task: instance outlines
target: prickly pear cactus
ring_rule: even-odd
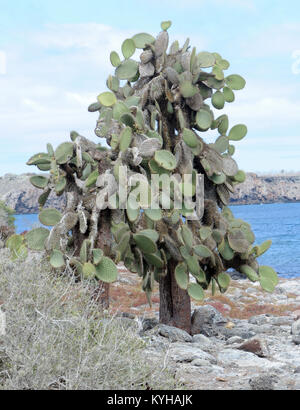
[[[271,246],[271,240],[259,245],[254,245],[255,237],[248,223],[236,218],[227,206],[235,186],[245,180],[245,175],[233,158],[235,148],[233,144],[244,138],[247,132],[246,125],[236,124],[230,127],[227,114],[217,114],[226,104],[235,101],[235,92],[245,87],[245,80],[238,74],[225,74],[230,64],[217,53],[199,52],[189,46],[189,39],[181,47],[177,40],[169,46],[168,22],[163,22],[161,31],[155,39],[151,34],[140,33],[124,41],[121,48],[123,56],[113,51],[109,59],[116,70],[107,79],[108,91],[102,92],[88,110],[99,114],[94,134],[107,140],[108,149],[72,131],[71,141],[62,143],[55,149],[49,144],[45,153],[37,153],[27,163],[50,173],[50,177],[36,176],[31,178],[32,184],[43,191],[38,201],[41,208],[40,221],[52,229],[38,228],[28,233],[22,241],[12,240],[9,245],[13,250],[14,244],[24,252],[24,246],[34,250],[47,249],[52,267],[61,269],[68,263],[84,278],[93,278],[109,283],[117,279],[116,263],[123,261],[127,268],[142,277],[142,286],[150,302],[154,282],[168,275],[168,261],[176,261],[175,276],[177,285],[195,299],[202,300],[204,296],[203,289],[226,291],[230,283],[230,278],[226,271],[233,267],[253,281],[259,281],[263,289],[272,292],[277,283],[277,275],[272,268],[258,265],[257,258]],[[178,209],[174,208],[175,194],[171,192],[170,209],[166,209],[162,191],[158,209],[147,208],[141,199],[138,207],[133,206],[130,198],[131,188],[126,189],[126,207],[104,207],[114,197],[119,202],[120,167],[126,167],[128,176],[139,174],[149,181],[154,174],[158,176],[178,174],[204,174],[204,212],[200,219],[188,220],[190,211],[184,207]],[[61,213],[54,209],[43,209],[51,190],[67,197],[67,208]],[[215,132],[215,142],[205,143],[206,131]],[[141,53],[138,62],[133,57],[138,49]],[[194,177],[190,189],[194,196]],[[104,175],[110,183],[102,182]],[[108,224],[110,231],[104,229]]]

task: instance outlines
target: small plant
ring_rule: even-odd
[[[54,150],[51,144],[47,144],[47,152],[35,154],[27,164],[37,166],[39,170],[50,172],[50,176],[32,176],[31,183],[43,191],[39,199],[41,210],[39,218],[43,224],[52,227],[50,232],[44,228],[37,228],[27,234],[24,239],[13,237],[8,245],[13,251],[27,247],[34,250],[46,249],[53,267],[59,269],[69,263],[83,278],[96,278],[101,284],[115,281],[118,273],[116,264],[122,260],[127,268],[142,277],[142,286],[150,303],[154,280],[160,283],[160,321],[190,330],[191,310],[190,297],[200,300],[204,298],[203,289],[211,288],[213,294],[218,290],[225,292],[230,283],[230,276],[225,272],[232,267],[243,273],[252,281],[259,281],[264,290],[271,292],[277,283],[277,274],[272,268],[258,265],[257,258],[271,246],[271,240],[255,246],[255,237],[249,224],[235,217],[227,206],[235,186],[245,180],[245,175],[233,158],[235,150],[233,143],[242,140],[247,133],[247,127],[241,123],[230,126],[227,114],[216,114],[227,104],[235,101],[235,92],[245,87],[245,80],[238,74],[225,75],[230,63],[219,54],[204,51],[198,52],[189,45],[188,39],[182,47],[176,40],[170,47],[168,29],[172,22],[163,22],[161,31],[155,39],[151,34],[140,33],[122,43],[122,58],[114,50],[109,57],[116,71],[106,79],[109,90],[100,94],[97,101],[88,110],[99,114],[95,130],[96,135],[106,139],[109,149],[87,139],[75,132],[71,132],[71,141],[62,143]],[[161,185],[158,209],[149,207],[141,199],[141,183],[138,207],[132,205],[133,186],[126,190],[125,207],[107,207],[112,197],[120,204],[121,167],[126,167],[129,176],[140,173],[148,182],[153,176],[191,175],[191,183],[178,183],[177,190],[171,190],[170,207],[166,206],[164,193]],[[178,209],[175,205],[179,191],[181,200],[187,188],[192,199],[196,197],[196,181],[199,174],[204,175],[204,212],[195,219],[188,219],[193,212],[183,205]],[[42,209],[53,190],[58,195],[66,194],[67,204],[63,213],[53,209]],[[215,142],[207,143],[204,139],[206,131],[215,132]],[[139,62],[132,58],[136,50],[141,50]],[[109,177],[109,183],[105,183],[103,177]]]

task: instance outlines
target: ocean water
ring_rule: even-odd
[[[272,204],[250,205],[230,206],[236,218],[241,218],[251,224],[254,233],[256,237],[256,243],[260,244],[267,239],[271,239],[273,243],[270,249],[258,259],[261,265],[270,265],[278,272],[280,276],[288,278],[295,277],[300,277],[300,203],[284,203],[282,204]],[[33,214],[31,215],[16,215],[16,221],[15,222],[17,233],[39,226],[38,215]]]

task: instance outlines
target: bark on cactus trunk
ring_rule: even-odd
[[[105,256],[109,256],[112,243],[112,238],[110,220],[109,209],[101,212],[101,218],[99,218],[98,235],[97,239],[96,248],[102,249]],[[104,309],[107,309],[109,306],[109,293],[110,287],[109,283],[106,283],[102,281],[99,281],[98,286],[94,294],[95,299],[101,304]]]
[[[159,317],[161,323],[177,327],[191,333],[191,301],[188,292],[178,287],[175,276],[176,261],[171,259],[168,263],[167,275],[160,279],[159,287],[160,295],[160,306]]]

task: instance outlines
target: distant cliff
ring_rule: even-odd
[[[236,186],[236,191],[232,196],[231,203],[236,204],[251,204],[264,203],[287,202],[296,202],[300,201],[300,175],[294,176],[287,176],[283,175],[273,176],[259,176],[254,173],[248,173],[245,182]]]
[[[231,204],[250,204],[263,203],[286,202],[295,202],[300,201],[300,175],[296,176],[259,176],[253,173],[248,173],[246,181],[242,184],[236,186],[236,192],[232,195]],[[21,175],[7,174],[0,178],[0,200],[4,201],[6,205],[15,210],[17,214],[29,214],[38,212],[38,198],[42,191],[33,187],[29,181],[30,176],[35,174],[23,174]],[[47,207],[54,207],[58,209],[63,209],[65,205],[65,200],[64,196],[58,197],[52,194],[47,202]]]
[[[38,213],[38,199],[42,192],[42,191],[32,186],[29,180],[33,174],[23,174],[19,175],[11,174],[7,174],[0,178],[0,200],[4,201],[6,205],[15,210],[17,214],[25,214]],[[61,210],[65,204],[65,200],[64,196],[58,197],[52,193],[47,202],[47,207],[54,207]]]

